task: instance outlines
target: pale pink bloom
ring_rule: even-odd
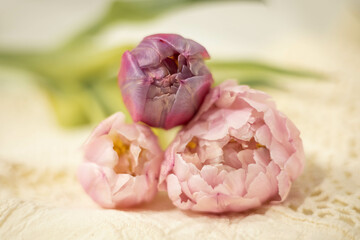
[[[127,207],[152,200],[157,191],[157,186],[161,162],[163,158],[163,152],[158,143],[157,138],[152,132],[150,128],[141,124],[124,124],[124,115],[121,113],[116,113],[100,123],[98,127],[94,130],[84,146],[84,161],[80,166],[78,170],[78,178],[84,189],[90,196],[93,200],[103,207],[110,208],[118,208]]]
[[[213,80],[212,76],[205,64],[204,59],[209,59],[209,54],[203,46],[193,40],[184,38],[176,34],[156,34],[144,38],[137,47],[130,52],[126,51],[122,57],[121,67],[118,76],[118,80],[124,102],[135,122],[140,121],[154,127],[159,127],[167,129],[180,125],[185,124],[190,121],[201,105],[206,95],[209,91]]]
[[[292,183],[302,172],[304,164],[304,153],[299,131],[290,120],[277,110],[275,105],[267,94],[250,88],[246,86],[240,86],[232,81],[228,81],[211,90],[195,118],[180,132],[165,153],[165,159],[162,165],[159,184],[161,189],[167,189],[169,197],[178,208],[204,212],[214,212],[243,211],[257,207],[266,202],[282,202],[288,194]]]

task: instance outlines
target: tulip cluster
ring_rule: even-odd
[[[133,51],[124,53],[118,79],[124,102],[135,122],[141,121],[146,124],[137,123],[125,124],[123,114],[117,113],[102,122],[93,132],[84,146],[85,160],[79,168],[78,177],[85,190],[99,205],[109,208],[124,208],[152,200],[158,189],[167,191],[173,204],[183,210],[218,213],[234,211],[239,212],[258,207],[267,202],[282,202],[289,192],[292,182],[301,174],[304,164],[304,153],[300,133],[293,123],[283,114],[279,112],[270,97],[263,92],[239,85],[234,81],[227,81],[214,88],[210,89],[213,79],[204,62],[209,56],[204,47],[193,41],[174,34],[158,34],[146,37]],[[149,126],[168,129],[180,125],[184,125],[165,152],[161,150],[157,138],[152,132]]]

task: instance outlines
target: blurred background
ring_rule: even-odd
[[[354,72],[358,71],[355,58],[360,55],[360,1],[356,0],[292,0],[244,1],[164,0],[69,0],[60,1],[50,0],[0,0],[0,132],[2,136],[0,154],[7,155],[12,151],[18,153],[17,143],[25,134],[36,136],[55,130],[63,133],[75,132],[93,126],[109,115],[117,111],[126,112],[117,84],[116,78],[122,53],[133,48],[145,36],[156,33],[177,33],[197,41],[206,47],[212,57],[208,64],[216,80],[215,84],[229,78],[236,78],[239,83],[270,91],[287,91],[287,82],[309,81],[314,82],[335,80],[336,76],[347,72],[339,64],[349,67],[352,63]],[[32,141],[38,138],[34,137],[30,140],[25,141],[23,145],[33,148]],[[48,137],[41,136],[39,142]]]

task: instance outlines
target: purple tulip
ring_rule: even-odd
[[[212,76],[208,69],[204,63],[204,59],[209,59],[209,55],[203,46],[194,41],[175,34],[156,34],[144,38],[137,47],[130,52],[126,51],[122,57],[122,62],[118,77],[118,82],[121,89],[124,102],[128,109],[134,121],[141,121],[153,127],[159,127],[167,129],[180,125],[185,124],[193,117],[201,105],[213,82]]]

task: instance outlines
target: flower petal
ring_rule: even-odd
[[[199,175],[192,175],[188,181],[188,184],[190,192],[193,194],[196,192],[202,192],[211,193],[213,190],[211,186]]]
[[[181,124],[188,122],[195,113],[197,109],[197,106],[201,105],[212,83],[212,79],[211,75],[205,75],[201,76],[195,76],[182,81],[174,99],[171,109],[169,109],[165,123],[165,128],[168,129]]]
[[[266,175],[262,172],[260,172],[256,178],[251,182],[248,188],[247,193],[245,196],[247,198],[257,198],[261,201],[259,202],[265,202],[271,196],[272,190],[273,189],[271,184],[269,180]]]
[[[100,136],[102,137],[97,138],[86,145],[84,146],[84,150],[85,152],[84,157],[86,161],[93,162],[103,166],[106,166],[112,168],[115,166],[118,159],[117,153],[113,150],[113,143],[109,137],[105,136]]]
[[[91,196],[93,200],[101,205],[101,206],[109,208],[114,207],[114,204],[112,200],[112,196],[111,189],[106,176],[102,169],[95,164],[91,163],[84,162],[79,166],[77,176],[85,191]]]
[[[178,52],[188,56],[189,55],[195,55],[200,54],[204,59],[210,58],[210,57],[206,50],[203,46],[192,40],[186,39],[176,34],[156,34],[147,37],[144,39],[157,39],[161,41],[165,42],[171,46]]]
[[[145,100],[144,96],[146,96],[150,85],[150,83],[145,81],[146,77],[143,72],[140,68],[138,64],[136,59],[128,51],[123,54],[122,59],[121,67],[118,76],[118,81],[121,88],[123,100],[129,111],[132,117],[135,122],[140,120],[145,106]]]
[[[281,171],[279,175],[277,177],[278,183],[279,195],[282,201],[286,198],[290,190],[291,182],[288,175],[285,171]]]

